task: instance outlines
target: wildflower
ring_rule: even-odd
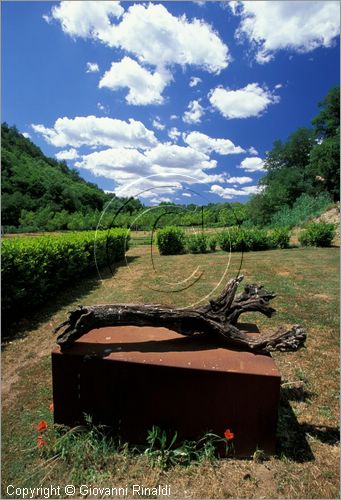
[[[43,420],[39,422],[37,426],[37,431],[40,432],[45,431],[48,427],[47,423],[45,423],[47,422]]]
[[[46,445],[47,444],[45,440],[44,440],[42,436],[39,435],[37,438],[37,442],[38,448],[40,448]]]
[[[226,429],[224,433],[224,437],[229,441],[234,439],[234,433],[229,430],[231,429]]]
[[[53,412],[54,410],[54,403],[52,402],[49,406],[48,408],[50,412]]]

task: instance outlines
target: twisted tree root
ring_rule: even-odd
[[[173,308],[160,305],[113,304],[109,305],[80,306],[69,314],[69,318],[58,326],[54,331],[55,334],[63,328],[63,332],[57,337],[57,342],[63,350],[69,347],[76,340],[86,333],[95,328],[123,325],[148,326],[166,327],[183,335],[207,334],[212,335],[224,340],[227,345],[260,352],[281,351],[294,351],[304,346],[306,338],[306,333],[298,324],[287,330],[281,328],[276,332],[268,335],[251,338],[239,330],[236,325],[240,315],[247,312],[259,312],[270,318],[276,311],[268,304],[276,295],[255,284],[246,285],[243,292],[236,295],[237,288],[244,276],[240,276],[229,281],[219,297],[215,300],[211,300],[206,306],[190,309]]]

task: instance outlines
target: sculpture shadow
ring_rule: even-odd
[[[282,388],[280,398],[277,432],[277,452],[279,456],[284,456],[293,461],[301,463],[316,460],[307,439],[307,435],[312,436],[323,443],[334,445],[338,443],[340,439],[340,433],[339,428],[335,427],[319,426],[311,424],[299,424],[295,414],[291,406],[290,401],[304,401],[308,400],[313,396],[312,392],[308,391],[303,387],[297,388]]]
[[[44,323],[48,322],[52,316],[62,308],[81,300],[90,293],[99,287],[101,281],[112,278],[118,268],[126,265],[126,261],[122,260],[113,266],[113,274],[108,267],[101,269],[101,279],[96,270],[81,276],[76,282],[67,283],[63,289],[54,291],[45,297],[45,302],[39,306],[32,308],[23,309],[19,311],[11,312],[6,311],[2,313],[2,351],[6,349],[6,343],[11,340],[25,337],[30,330],[38,328]],[[140,257],[138,256],[127,256],[127,262],[128,264]]]

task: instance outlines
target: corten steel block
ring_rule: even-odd
[[[221,436],[228,427],[235,435],[234,444],[236,456],[249,456],[258,448],[269,454],[275,453],[275,438],[280,387],[280,375],[271,356],[217,347],[210,339],[199,337],[194,338],[182,336],[166,328],[126,326],[95,329],[85,335],[62,354],[57,346],[52,353],[54,416],[56,423],[72,426],[84,422],[84,414],[91,415],[94,423],[108,425],[125,440],[135,443],[145,443],[148,430],[155,424],[170,432],[177,431],[180,439],[198,439],[208,430]]]

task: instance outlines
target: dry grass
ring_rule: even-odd
[[[50,330],[65,318],[67,312],[79,303],[88,304],[111,302],[151,302],[187,305],[200,299],[216,286],[226,267],[227,255],[222,252],[207,255],[155,256],[154,269],[150,259],[150,250],[147,245],[131,248],[128,254],[128,266],[119,265],[113,277],[107,272],[101,282],[95,277],[79,278],[73,289],[64,292],[38,312],[14,325],[6,333],[9,339],[4,342],[2,360],[3,421],[2,430],[2,498],[6,498],[6,488],[9,483],[18,486],[63,485],[74,482],[103,486],[142,484],[150,487],[160,484],[170,484],[172,498],[339,498],[339,401],[338,248],[322,249],[311,248],[249,253],[244,256],[241,268],[247,282],[260,282],[279,294],[274,304],[280,312],[273,320],[256,318],[261,330],[276,328],[279,324],[300,322],[308,332],[307,348],[296,353],[275,354],[275,360],[282,375],[282,391],[278,430],[278,455],[267,461],[226,459],[216,464],[205,463],[188,467],[173,467],[166,471],[150,468],[146,459],[121,452],[103,458],[101,463],[96,462],[91,455],[78,457],[79,463],[58,459],[48,462],[36,449],[36,422],[43,418],[51,420],[47,408],[52,399],[50,355],[54,340]],[[169,293],[169,282],[182,281],[194,272],[204,272],[195,284],[180,293]],[[233,254],[227,278],[236,273],[241,263],[241,255]]]

